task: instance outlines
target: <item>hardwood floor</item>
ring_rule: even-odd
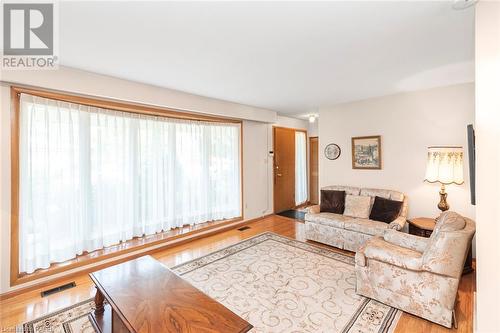
[[[205,238],[200,239],[172,248],[154,253],[153,257],[170,267],[198,257],[236,243],[242,240],[264,232],[269,231],[282,235],[304,241],[304,224],[295,220],[279,216],[272,216],[249,224],[250,229],[239,231],[235,229]],[[75,281],[77,287],[42,298],[39,293],[43,290],[34,290],[0,302],[0,332],[14,332],[13,327],[18,324],[71,305],[95,296],[95,287],[87,274],[82,275],[64,282],[60,282],[55,285],[44,288],[46,290],[68,282]],[[396,329],[395,333],[412,332],[424,332],[428,333],[449,332],[472,332],[473,304],[473,294],[475,290],[475,272],[463,276],[460,285],[456,310],[458,329],[449,329],[411,315],[404,313],[401,318]],[[341,252],[347,252],[324,245],[320,245]]]

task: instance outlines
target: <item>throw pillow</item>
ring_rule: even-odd
[[[345,200],[345,191],[327,190],[321,190],[320,212],[329,212],[339,214],[343,214],[344,210]]]
[[[361,218],[368,218],[370,214],[371,197],[367,196],[362,196],[346,195],[344,215],[352,217]]]
[[[376,196],[373,205],[369,219],[389,223],[395,220],[399,215],[403,202],[387,199],[380,197]]]

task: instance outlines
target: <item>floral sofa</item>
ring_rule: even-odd
[[[345,191],[346,195],[363,196],[371,196],[372,204],[376,196],[384,198],[403,202],[399,215],[395,220],[390,223],[381,222],[363,218],[356,218],[334,213],[324,212],[320,212],[320,205],[308,207],[305,217],[305,235],[306,239],[311,240],[355,252],[365,242],[373,236],[382,236],[385,230],[390,229],[400,230],[405,226],[408,207],[407,198],[403,193],[391,190],[354,187],[337,185],[323,187],[321,190]]]
[[[465,218],[454,212],[445,212],[438,219],[433,232],[429,238],[424,238],[390,230],[385,231],[383,236],[376,236],[369,240],[360,248],[355,257],[356,285],[356,292],[361,295],[375,299],[381,302],[447,327],[452,327],[455,303],[459,282],[468,250],[475,232],[475,224],[472,220]]]

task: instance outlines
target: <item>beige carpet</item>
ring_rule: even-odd
[[[355,294],[355,278],[353,257],[337,253],[321,247],[279,236],[272,233],[265,233],[173,268],[176,273],[254,325],[252,332],[345,332],[381,333],[393,331],[401,314],[398,310]],[[88,319],[88,313],[94,303],[87,302],[32,321],[21,326],[25,332],[95,332]]]

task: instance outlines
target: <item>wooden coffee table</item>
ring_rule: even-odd
[[[98,289],[95,297],[96,309],[92,314],[92,319],[100,330],[104,333],[110,332],[117,333],[132,333],[191,332],[248,332],[253,326],[219,303],[194,287],[150,256],[145,256],[140,258],[117,265],[89,274]],[[104,299],[108,304],[104,305]]]

